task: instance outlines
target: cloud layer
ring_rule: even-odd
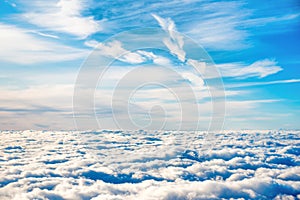
[[[116,131],[105,130],[89,132],[67,132],[59,131],[55,132],[39,131],[0,131],[1,140],[0,157],[1,168],[0,181],[0,198],[4,200],[9,199],[95,199],[217,199],[295,199],[300,198],[300,163],[299,156],[300,152],[299,143],[299,131],[261,131],[257,130],[236,132],[228,131],[209,137],[203,132],[174,132]]]

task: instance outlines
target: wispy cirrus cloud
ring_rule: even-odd
[[[0,60],[2,61],[15,63],[20,64],[31,64],[45,62],[56,62],[61,61],[72,60],[82,58],[87,55],[86,51],[76,48],[71,47],[47,40],[43,36],[43,38],[33,35],[31,30],[23,29],[10,25],[0,23],[0,43],[1,47],[0,54]]]
[[[91,47],[95,48],[101,55],[107,56],[126,63],[131,64],[138,64],[143,63],[147,61],[151,61],[156,64],[161,65],[165,65],[170,64],[170,60],[166,57],[157,55],[150,51],[138,50],[134,52],[129,51],[123,47],[123,45],[121,41],[115,40],[105,43],[100,43],[94,40],[90,40],[85,42],[85,45]]]
[[[289,7],[283,7],[282,10],[274,10],[277,4],[271,5],[267,4],[261,5],[261,9],[257,10],[256,2],[250,3],[246,3],[242,1],[219,1],[212,3],[202,3],[198,13],[194,13],[194,17],[197,16],[197,20],[190,19],[191,22],[182,25],[183,31],[196,40],[203,46],[212,50],[235,50],[248,48],[254,45],[251,37],[267,32],[275,32],[273,31],[283,32],[287,31],[286,25],[295,22],[299,19],[299,11],[290,9],[286,9]],[[268,26],[273,26],[272,30],[266,27]],[[289,5],[291,3],[282,4],[283,6]]]
[[[223,77],[235,77],[242,78],[257,77],[261,78],[277,73],[283,69],[276,64],[278,64],[275,60],[267,59],[262,59],[264,60],[259,60],[249,65],[241,63],[234,63],[220,64],[216,65],[220,72]],[[186,60],[186,53],[183,49],[184,44],[183,37],[176,31],[176,27],[174,22],[171,18],[164,19],[157,15],[153,14],[152,15],[158,22],[162,29],[168,32],[169,38],[164,38],[164,43],[173,55],[177,56],[180,61],[185,62]],[[191,59],[187,59],[187,63],[198,69],[203,73],[206,68],[205,63]],[[210,66],[210,69],[208,69],[207,77],[212,76],[214,77],[216,74],[209,75],[210,72],[212,72],[212,66]]]
[[[257,18],[245,20],[244,24],[250,26],[248,25],[252,25],[259,26],[264,25],[268,23],[284,22],[288,22],[288,21],[297,19],[300,15],[299,13],[292,13],[294,14],[289,14],[281,16],[277,16],[267,17]]]
[[[226,88],[232,88],[249,87],[255,86],[270,85],[279,84],[296,83],[300,83],[300,79],[288,79],[286,80],[279,80],[263,82],[252,82],[244,83],[234,84],[230,84],[226,85]]]
[[[232,77],[243,78],[256,77],[263,78],[270,75],[277,73],[282,70],[284,70],[279,66],[278,66],[276,61],[268,59],[263,59],[265,60],[259,60],[249,65],[246,65],[242,63],[236,63],[220,64],[216,65],[223,77]]]
[[[229,50],[240,49],[244,48],[248,46],[246,40],[249,34],[245,29],[240,28],[241,24],[250,14],[250,12],[244,8],[242,3],[237,1],[233,1],[227,2],[222,1],[219,2],[203,4],[203,6],[201,9],[202,16],[199,16],[199,19],[185,25],[184,25],[184,31],[202,45],[207,48],[221,50]]]
[[[160,16],[153,14],[152,15],[157,21],[163,30],[167,32],[169,36],[163,39],[164,44],[165,44],[172,54],[176,55],[179,60],[183,62],[185,61],[185,58],[186,54],[183,48],[184,43],[183,38],[177,31],[176,28],[174,21],[169,18],[165,19],[160,17]]]
[[[25,4],[25,12],[19,15],[23,19],[30,23],[43,28],[50,31],[60,32],[69,34],[81,38],[85,38],[92,34],[102,30],[102,26],[100,21],[95,20],[93,16],[84,16],[82,13],[90,3],[86,0],[65,0],[55,1],[53,0],[45,2],[42,1],[32,0],[29,7]]]
[[[33,31],[31,32],[41,36],[50,38],[59,39],[59,37],[55,35],[51,34],[49,34],[37,31]]]
[[[102,43],[98,43],[96,46],[97,50],[99,50],[99,53],[105,56],[108,56],[121,61],[124,62],[134,64],[142,63],[146,61],[145,57],[135,52],[131,52],[124,49],[121,42],[116,40],[112,41],[107,43],[108,44]]]
[[[167,48],[170,50],[171,54],[175,55],[181,62],[185,62],[190,65],[194,67],[195,69],[199,70],[199,72],[203,74],[205,70],[206,66],[205,62],[198,61],[193,59],[186,58],[186,53],[183,48],[184,47],[184,43],[183,36],[178,32],[177,31],[176,26],[173,20],[170,18],[165,19],[155,14],[151,14],[156,20],[164,31],[167,32],[167,33],[169,37],[164,38],[163,41]]]

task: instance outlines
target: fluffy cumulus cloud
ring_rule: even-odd
[[[7,199],[128,199],[250,199],[300,199],[300,194],[300,166],[299,153],[299,131],[227,131],[209,137],[203,132],[183,132],[157,131],[153,132],[137,131],[117,131],[103,130],[91,132],[4,131],[0,132],[1,139],[0,158],[1,167],[0,182],[0,199]]]

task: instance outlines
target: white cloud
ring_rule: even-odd
[[[178,33],[176,29],[176,27],[174,21],[169,18],[165,19],[160,17],[160,16],[153,14],[152,15],[158,22],[162,29],[168,33],[169,37],[163,39],[164,44],[165,44],[172,54],[176,55],[179,60],[185,63],[186,59],[186,53],[183,49],[184,43],[183,36]],[[204,82],[200,76],[194,73],[185,71],[187,72],[182,72],[181,75],[188,80],[195,86],[199,87],[203,87]],[[190,59],[188,59],[186,64],[192,65],[200,74],[204,74],[206,67],[206,66],[205,62],[201,62],[196,60]]]
[[[193,73],[188,71],[185,71],[180,73],[183,78],[186,79],[194,86],[202,88],[204,87],[204,83],[203,79],[199,76]]]
[[[158,16],[159,15],[152,14],[152,15],[158,22],[162,29],[168,33],[169,37],[164,38],[163,41],[172,54],[176,55],[179,60],[183,62],[185,61],[185,58],[186,54],[183,48],[184,43],[183,38],[179,33],[177,33],[176,27],[174,21],[169,18],[165,19]]]
[[[168,200],[175,199],[294,199],[300,198],[299,146],[297,146],[298,131],[245,130],[237,131],[228,130],[215,135],[209,141],[205,132],[173,131],[112,131],[108,130],[80,132],[76,131],[27,131],[0,131],[1,170],[0,179],[0,199],[72,199],[76,200],[87,199],[99,200],[106,199],[126,199],[130,200],[139,199],[164,199]]]
[[[96,20],[91,16],[83,16],[82,13],[88,4],[88,0],[63,0],[57,1],[53,0],[45,2],[38,1],[34,0],[30,4],[25,13],[21,14],[21,17],[30,23],[46,29],[47,30],[61,32],[70,34],[81,38],[85,38],[92,34],[102,30],[101,22]]]
[[[228,108],[227,113],[229,115],[239,115],[243,114],[248,113],[251,111],[256,111],[252,109],[254,109],[260,104],[262,104],[267,103],[265,104],[274,103],[279,101],[281,100],[275,99],[264,99],[260,100],[253,100],[235,101],[229,101],[229,100],[226,102],[227,110]]]
[[[215,19],[211,19],[206,21],[204,20],[199,22],[195,25],[191,27],[187,34],[193,38],[201,45],[207,48],[214,49],[231,50],[235,49],[239,49],[247,47],[249,45],[244,42],[248,35],[248,33],[244,30],[238,30],[236,27],[236,23],[233,18],[227,17],[228,18]]]
[[[282,70],[283,69],[279,66],[278,66],[276,61],[268,59],[263,59],[265,60],[260,60],[255,62],[248,66],[245,65],[241,63],[239,63],[217,64],[216,66],[220,71],[221,75],[224,77],[236,77],[240,78],[257,77],[262,78],[276,73]]]
[[[267,85],[280,84],[295,83],[299,83],[300,81],[300,79],[289,79],[287,80],[279,80],[263,82],[251,82],[247,83],[233,84],[226,84],[226,88],[232,88],[247,87],[256,86]]]
[[[46,85],[47,84],[43,85],[33,86],[27,88],[15,90],[8,89],[4,88],[0,88],[1,94],[4,94],[0,98],[1,104],[2,106],[13,109],[22,108],[26,109],[27,108],[31,108],[35,106],[38,107],[49,107],[57,109],[71,109],[72,106],[71,103],[74,85],[72,84]]]
[[[199,61],[191,59],[189,59],[188,58],[187,63],[193,66],[201,75],[205,75],[206,65],[206,63],[204,62]]]
[[[159,65],[164,65],[168,66],[172,63],[171,62],[168,58],[161,56],[159,56],[153,53],[154,52],[150,52],[139,50],[136,52],[139,53],[139,54],[144,56],[154,61],[152,62]]]
[[[58,39],[59,37],[55,35],[49,34],[44,33],[36,31],[32,31],[32,33],[35,33],[41,36],[52,38]]]
[[[143,63],[147,61],[153,61],[154,64],[163,65],[168,65],[170,64],[170,60],[168,58],[154,54],[153,52],[144,51],[142,50],[138,50],[135,52],[131,52],[123,48],[123,46],[121,42],[116,40],[110,42],[104,43],[100,43],[94,40],[90,40],[92,41],[88,41],[84,44],[90,47],[96,48],[100,54],[114,58],[120,60],[120,61],[132,64],[138,64]]]
[[[270,17],[260,18],[249,19],[244,21],[244,24],[248,26],[251,25],[256,26],[261,25],[259,26],[264,25],[268,23],[272,23],[281,22],[293,20],[298,18],[300,15],[299,13],[295,14],[289,14],[281,16],[274,16]]]
[[[199,14],[195,14],[191,16],[190,21],[182,25],[182,29],[186,34],[190,36],[206,48],[217,50],[232,50],[243,49],[253,45],[249,41],[249,36],[256,35],[265,32],[270,31],[269,24],[273,23],[272,28],[273,26],[272,32],[277,31],[287,31],[286,26],[281,26],[299,18],[299,13],[293,13],[293,11],[287,14],[286,13],[279,15],[267,10],[262,16],[253,14],[255,10],[251,10],[243,1],[221,1],[217,2],[202,3],[199,9]],[[266,16],[268,17],[261,17]]]
[[[191,22],[184,25],[184,31],[201,45],[202,45],[206,48],[227,50],[246,48],[248,45],[245,41],[249,34],[247,30],[241,28],[241,24],[249,14],[249,11],[243,8],[243,3],[235,1],[226,2],[225,0],[220,2],[208,3],[202,5],[201,10],[200,9],[201,15],[196,20],[192,20]]]
[[[142,63],[146,61],[145,57],[137,53],[128,51],[122,47],[122,43],[119,41],[115,40],[111,42],[106,43],[108,44],[100,43],[97,44],[97,46],[95,42],[96,47],[100,54],[111,57],[115,59],[117,59],[123,62],[134,64]]]
[[[89,47],[96,48],[99,43],[98,41],[94,40],[88,40],[84,42],[85,45]]]
[[[82,58],[87,55],[85,51],[45,40],[44,38],[40,38],[32,35],[30,30],[22,29],[11,25],[1,24],[0,22],[0,43],[1,47],[0,54],[0,60],[3,61],[16,63],[23,64],[30,64],[44,62],[56,62],[61,61],[72,60]]]

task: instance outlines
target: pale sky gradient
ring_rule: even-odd
[[[300,129],[300,71],[299,67],[300,43],[300,5],[298,0],[264,2],[256,0],[252,1],[218,1],[210,0],[198,1],[188,0],[160,1],[125,1],[119,2],[88,0],[51,0],[47,1],[31,0],[26,1],[16,0],[0,1],[0,18],[0,129],[75,129],[73,114],[73,94],[76,78],[81,67],[95,47],[102,52],[101,56],[112,57],[125,54],[114,61],[112,68],[105,75],[95,93],[95,112],[98,117],[104,120],[100,128],[115,128],[111,113],[113,87],[131,70],[144,65],[149,66],[143,73],[138,75],[141,79],[159,75],[156,81],[162,83],[177,81],[175,85],[168,85],[169,89],[187,84],[194,91],[198,101],[196,107],[201,110],[200,123],[202,128],[207,128],[211,112],[210,94],[207,89],[206,78],[200,77],[186,67],[195,65],[203,71],[210,70],[209,65],[204,65],[202,61],[194,60],[192,54],[197,55],[197,51],[189,48],[185,39],[172,31],[177,31],[192,39],[208,53],[220,73],[224,84],[226,97],[226,116],[224,129]],[[133,116],[141,121],[137,123],[147,124],[150,111],[158,115],[161,111],[158,104],[166,111],[170,121],[168,129],[176,128],[181,111],[169,90],[153,86],[134,93],[132,105],[134,105]],[[159,38],[169,52],[165,52],[153,49],[143,49],[132,52],[128,50],[124,41],[113,40],[108,43],[103,42],[121,32],[146,27],[161,29],[168,37]],[[193,124],[193,111],[186,110],[192,114],[184,119]],[[180,78],[171,75],[169,69],[173,69]],[[113,110],[121,115],[123,108]],[[184,96],[187,90],[178,90]],[[158,67],[167,66],[165,71]],[[159,121],[160,117],[151,119]]]

